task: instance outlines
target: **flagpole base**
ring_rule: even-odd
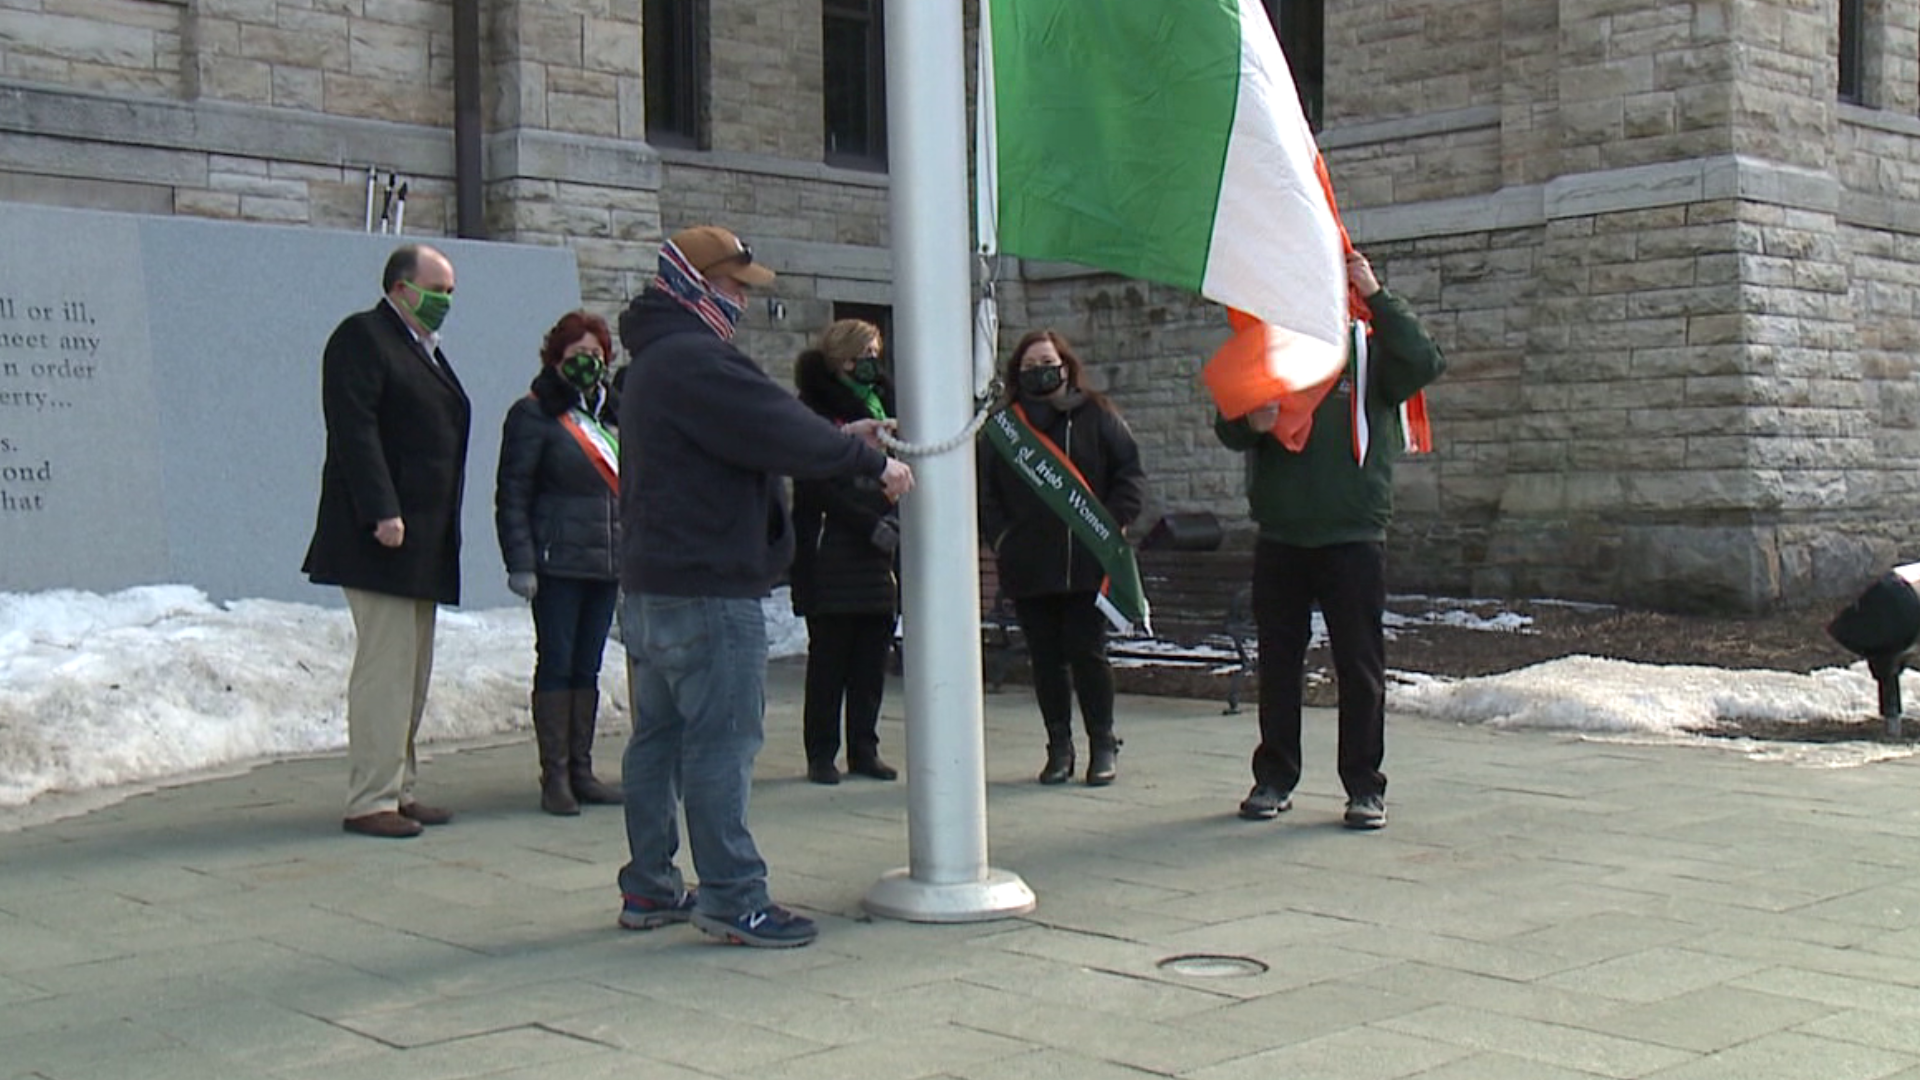
[[[872,915],[914,922],[939,923],[981,922],[1027,914],[1036,908],[1036,896],[1020,877],[1010,872],[988,868],[982,881],[940,885],[917,881],[911,878],[909,869],[901,868],[887,873],[871,888],[861,904]]]

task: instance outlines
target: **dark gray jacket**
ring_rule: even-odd
[[[617,493],[606,482],[591,456],[560,420],[581,398],[552,368],[544,368],[532,383],[531,394],[512,405],[504,422],[495,491],[496,531],[507,572],[531,572],[558,577],[606,581],[617,580],[620,530]],[[616,426],[618,396],[610,389],[598,413],[603,426]]]
[[[620,579],[627,592],[673,596],[755,598],[765,596],[787,569],[795,545],[780,477],[880,476],[886,465],[886,456],[813,413],[749,359],[667,294],[649,287],[620,317],[620,336],[633,361],[624,380],[620,413],[623,547]]]
[[[983,438],[978,445],[980,534],[996,555],[1000,590],[1013,599],[1097,591],[1106,573],[1098,561],[992,446]],[[1021,403],[1034,427],[1064,451],[1085,478],[1094,496],[1123,529],[1129,527],[1145,506],[1146,480],[1135,438],[1122,418],[1078,390],[1070,390],[1059,408],[1045,400],[1022,397]]]

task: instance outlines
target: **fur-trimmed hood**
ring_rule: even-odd
[[[869,418],[868,408],[859,395],[839,379],[826,355],[817,349],[807,349],[796,361],[794,373],[795,386],[801,401],[818,414],[841,423]],[[889,417],[895,416],[894,392],[890,378],[884,373],[874,386]]]

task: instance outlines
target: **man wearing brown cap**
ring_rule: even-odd
[[[814,922],[771,903],[762,859],[746,824],[753,762],[762,743],[767,639],[760,601],[783,574],[795,549],[781,477],[871,476],[896,500],[912,487],[912,471],[876,448],[880,421],[864,420],[840,428],[816,415],[731,344],[749,286],[765,286],[775,279],[736,235],[718,226],[697,226],[676,232],[660,250],[657,277],[620,317],[620,335],[631,357],[621,406],[622,630],[629,659],[634,731],[622,761],[630,860],[620,871],[623,928],[647,929],[690,920],[703,931],[734,943],[764,947],[802,947],[818,935]],[[681,807],[699,885],[689,889],[676,865]]]

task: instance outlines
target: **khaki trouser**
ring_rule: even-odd
[[[356,643],[348,690],[349,781],[346,816],[351,818],[394,809],[411,800],[416,771],[414,740],[425,705],[432,665],[437,603],[348,588],[344,589],[355,626]]]

